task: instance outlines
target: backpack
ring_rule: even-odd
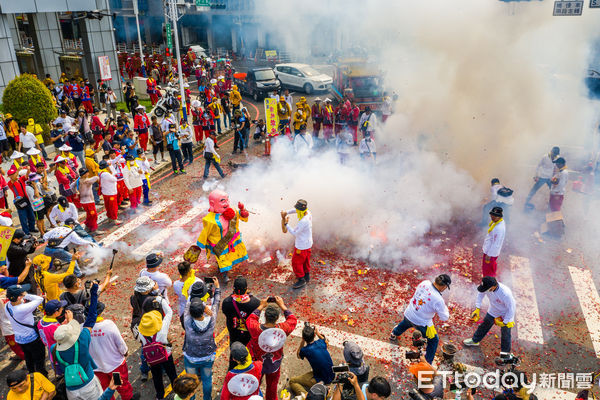
[[[59,353],[56,349],[56,344],[52,346],[52,350],[54,353],[58,361],[65,366],[64,373],[64,377],[67,388],[86,384],[89,380],[89,379],[82,365],[78,363],[79,359],[79,343],[75,341],[74,348],[74,362],[71,364],[69,364],[63,360]]]
[[[168,353],[164,344],[156,341],[156,335],[150,337],[145,337],[147,343],[142,346],[142,352],[146,361],[148,365],[153,366],[157,365],[166,361],[169,357]]]

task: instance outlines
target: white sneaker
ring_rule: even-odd
[[[479,346],[480,343],[476,342],[473,341],[472,338],[468,338],[468,339],[463,340],[463,344],[466,346],[471,347],[475,346]]]

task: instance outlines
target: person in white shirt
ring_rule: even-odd
[[[122,169],[124,181],[129,193],[130,206],[132,211],[135,211],[141,202],[142,193],[142,189],[144,174],[142,170],[138,166],[133,155],[127,154],[125,158],[126,164],[124,168]]]
[[[306,200],[301,199],[296,202],[294,209],[286,211],[281,211],[282,223],[282,229],[283,233],[289,233],[295,236],[295,246],[291,262],[293,270],[298,280],[291,286],[295,289],[299,289],[305,286],[310,280],[310,265],[311,249],[313,244],[312,231],[312,215],[308,209]],[[291,227],[288,223],[290,214],[296,214],[298,218],[298,223],[295,227]]]
[[[471,319],[476,322],[480,319],[480,310],[483,299],[487,294],[489,302],[489,308],[483,320],[471,338],[465,339],[462,343],[467,346],[479,346],[480,342],[487,334],[494,324],[498,325],[501,329],[501,347],[500,358],[511,359],[511,329],[514,325],[516,305],[512,292],[507,286],[499,282],[493,277],[483,277],[482,284],[477,287],[478,292],[475,311],[471,315]]]
[[[392,104],[392,100],[388,94],[384,92],[384,97],[383,102],[381,106],[382,120],[383,123],[387,122],[386,121],[392,113],[392,108],[393,108]]]
[[[451,279],[449,275],[445,274],[441,274],[436,277],[433,283],[428,280],[421,282],[417,287],[413,296],[407,306],[404,312],[404,318],[392,331],[390,338],[391,341],[397,341],[397,337],[401,335],[408,329],[413,327],[420,332],[427,340],[425,359],[428,363],[432,363],[438,346],[439,340],[433,321],[433,317],[437,314],[440,321],[446,321],[449,317],[449,311],[442,296],[442,292],[450,287]]]
[[[138,156],[135,160],[136,165],[138,166],[143,173],[142,180],[142,186],[143,200],[142,204],[146,206],[150,206],[153,202],[149,200],[150,176],[151,169],[149,161],[146,158],[142,149],[138,149]]]
[[[57,203],[51,210],[49,215],[49,219],[53,227],[58,226],[64,225],[65,221],[70,218],[78,222],[78,211],[76,206],[72,203],[68,202],[67,198],[63,196],[60,196],[57,201]]]
[[[44,241],[48,242],[44,250],[44,255],[61,260],[68,265],[72,259],[72,254],[69,250],[68,246],[86,246],[97,247],[97,244],[89,240],[84,239],[70,226],[66,225],[56,227],[45,233],[43,237]],[[76,261],[74,273],[77,277],[81,277],[83,275]]]
[[[59,123],[62,124],[63,130],[65,132],[69,132],[74,122],[74,120],[72,117],[68,116],[64,110],[62,110],[61,109],[60,116],[53,121],[55,125]]]
[[[494,207],[489,214],[491,219],[482,247],[483,254],[482,265],[482,276],[490,276],[495,277],[497,274],[497,259],[500,254],[504,239],[506,227],[503,218],[503,209],[500,207]]]
[[[297,155],[305,157],[309,155],[314,145],[312,135],[306,135],[306,126],[304,123],[300,128],[300,132],[294,135],[292,144],[295,151]]]
[[[353,138],[351,133],[348,129],[344,128],[336,137],[336,150],[338,154],[340,162],[342,165],[346,163],[350,153],[350,149],[352,148],[353,144]]]
[[[165,273],[158,271],[158,269],[163,260],[164,259],[155,253],[151,253],[146,256],[146,268],[140,271],[140,277],[146,276],[152,279],[158,286],[159,290],[159,294],[169,303],[168,294],[168,289],[173,285],[172,281],[169,276]]]
[[[47,372],[45,367],[46,359],[46,354],[45,347],[38,333],[33,327],[35,323],[34,318],[34,312],[43,301],[42,297],[27,293],[31,285],[25,284],[23,285],[13,285],[7,288],[6,295],[9,301],[6,305],[6,313],[12,327],[15,342],[20,346],[24,353],[27,369],[30,373],[39,372],[46,376]]]
[[[91,331],[91,337],[89,349],[90,356],[96,364],[94,371],[99,380],[103,390],[106,389],[111,381],[113,373],[119,373],[121,378],[122,384],[116,388],[123,399],[131,398],[133,389],[129,380],[129,373],[126,358],[128,352],[128,348],[117,325],[113,321],[103,318],[101,315],[106,306],[101,302],[97,303],[97,320]]]
[[[368,132],[371,138],[375,137],[374,136],[375,130],[377,126],[377,118],[375,114],[371,110],[369,106],[366,106],[364,112],[361,116],[359,122],[359,128],[364,136]]]
[[[551,181],[552,185],[550,189],[549,205],[550,211],[554,212],[562,210],[561,209],[564,198],[565,191],[568,180],[568,173],[565,158],[560,157],[555,160],[556,166],[558,170],[556,174],[553,176]]]
[[[173,117],[171,112],[167,111],[161,122],[161,128],[164,132],[168,132],[169,130],[169,125],[174,124],[176,124],[175,118]]]
[[[215,132],[211,131],[208,136],[205,140],[204,145],[204,151],[205,165],[203,177],[204,179],[208,179],[211,163],[223,179],[226,176],[219,165],[220,161],[220,157],[215,148]]]
[[[376,160],[376,146],[375,141],[371,137],[370,132],[364,132],[364,137],[359,143],[359,153],[362,160],[370,161],[375,162]]]
[[[117,178],[110,172],[108,163],[105,159],[99,162],[100,174],[100,189],[103,196],[107,217],[110,221],[111,219],[115,225],[119,225],[122,223],[118,219]]]
[[[533,206],[530,202],[533,197],[540,188],[544,185],[551,187],[551,180],[554,175],[555,166],[554,163],[559,156],[560,152],[560,148],[556,146],[551,149],[550,153],[544,155],[538,164],[536,170],[536,174],[533,178],[535,182],[525,201],[525,208],[533,208]]]
[[[488,215],[492,208],[497,207],[501,207],[503,210],[503,219],[507,222],[510,208],[514,202],[513,190],[501,184],[498,178],[494,178],[491,180],[490,195],[490,201],[483,206],[482,215],[480,226],[488,226]]]
[[[22,152],[26,153],[33,148],[37,148],[39,150],[40,148],[35,135],[27,130],[27,124],[20,124],[19,127],[20,132],[19,134],[19,138],[18,151],[22,151]]]

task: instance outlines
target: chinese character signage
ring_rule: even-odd
[[[195,3],[196,6],[203,6],[210,7],[210,0],[196,0]]]
[[[0,227],[0,265],[5,264],[6,256],[8,248],[10,245],[13,235],[15,231],[15,228],[2,226],[4,227]]]
[[[571,16],[582,15],[583,1],[562,1],[558,0],[560,1],[555,1],[554,6],[553,16]]]
[[[103,81],[112,80],[111,70],[109,58],[108,56],[99,56],[98,58],[100,74],[100,79]]]
[[[170,23],[166,23],[166,25],[165,29],[166,33],[167,46],[170,50],[172,47],[172,34],[171,25]]]
[[[590,0],[590,4],[589,7],[592,8],[600,8],[600,0]]]
[[[267,136],[276,136],[278,133],[278,123],[279,125],[277,110],[277,100],[268,96],[264,100],[266,120],[266,130]]]

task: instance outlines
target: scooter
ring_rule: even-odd
[[[163,117],[168,111],[172,112],[176,112],[180,106],[175,94],[175,90],[170,83],[165,90],[165,95],[160,98],[155,106],[153,113],[159,118]],[[159,91],[162,88],[158,87]]]

